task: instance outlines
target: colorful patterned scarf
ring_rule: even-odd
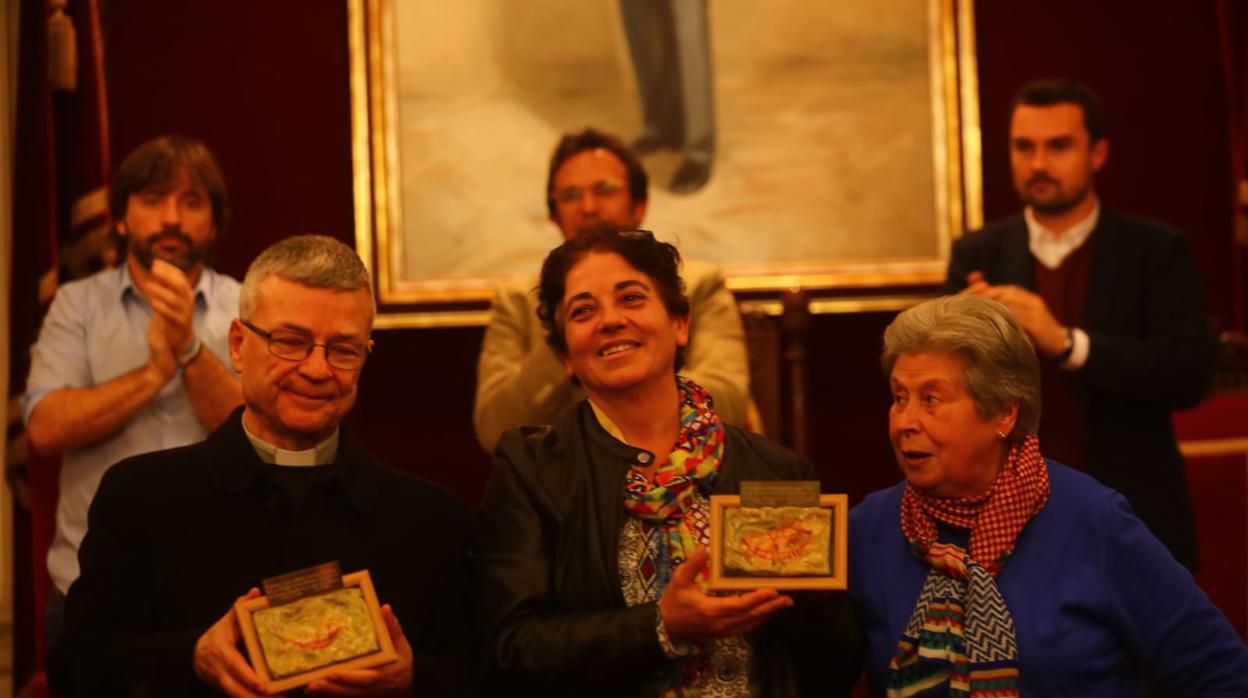
[[[708,546],[710,541],[709,520],[703,508],[695,505],[699,490],[705,496],[717,476],[724,449],[724,425],[715,412],[710,394],[687,378],[677,377],[680,397],[680,433],[672,451],[647,480],[636,467],[630,469],[624,484],[624,506],[629,513],[640,519],[645,533],[656,533],[662,535],[672,570],[683,563],[699,545]],[[708,646],[701,644],[695,647],[683,663],[677,686],[662,691],[665,696],[696,697],[695,686],[709,666]],[[645,561],[642,565],[657,572],[657,561]],[[651,593],[661,595],[662,589],[652,588]],[[704,570],[701,578],[707,579],[710,573]]]
[[[1011,448],[1006,462],[990,490],[982,496],[958,499],[942,499],[928,496],[906,485],[901,504],[901,527],[914,555],[931,567],[918,600],[889,665],[888,696],[893,697],[913,696],[933,688],[948,686],[949,696],[1009,697],[1019,695],[1016,635],[1013,620],[994,580],[1008,560],[1018,536],[1028,521],[1041,510],[1049,496],[1048,474],[1035,435]],[[969,553],[956,545],[938,543],[938,523],[970,530]]]
[[[685,514],[697,489],[708,491],[718,472],[724,446],[724,433],[722,421],[714,411],[711,395],[687,378],[677,377],[681,397],[680,414],[681,430],[675,445],[666,462],[659,465],[649,480],[630,476],[626,479],[624,505],[629,512],[644,521],[653,522],[662,530],[673,565],[679,565],[695,550],[695,546],[709,544],[709,527],[705,525],[688,525]]]

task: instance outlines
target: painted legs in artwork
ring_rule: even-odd
[[[633,143],[634,150],[643,155],[666,149],[680,150],[682,159],[669,187],[675,193],[694,193],[709,180],[714,153],[714,102],[706,0],[620,0],[620,8],[634,68],[643,115],[643,131]]]

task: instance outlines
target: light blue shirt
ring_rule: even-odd
[[[22,404],[24,422],[28,424],[33,410],[46,395],[59,389],[92,387],[112,380],[145,364],[150,356],[146,331],[153,313],[124,264],[60,287],[53,301],[31,352],[31,368]],[[55,536],[48,554],[48,570],[57,588],[64,593],[79,573],[77,551],[86,530],[87,510],[104,472],[116,462],[132,455],[195,443],[208,435],[195,412],[180,376],[175,376],[117,432],[99,441],[63,454]],[[228,325],[238,314],[239,283],[204,267],[195,289],[194,328],[206,351],[210,350],[228,366]]]

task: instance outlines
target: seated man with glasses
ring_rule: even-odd
[[[545,332],[537,316],[537,275],[516,278],[500,285],[495,296],[478,363],[476,391],[473,416],[476,434],[483,449],[491,452],[503,432],[516,426],[554,423],[559,415],[578,404],[586,396],[545,341]],[[648,175],[640,160],[618,138],[588,127],[580,133],[564,135],[553,153],[548,173],[547,202],[549,217],[566,239],[588,230],[639,228],[648,204]],[[744,331],[735,299],[724,283],[722,270],[714,265],[685,259],[680,272],[691,304],[689,341],[681,374],[692,379],[712,395],[717,413],[726,423],[745,425],[749,407],[749,373]]]
[[[342,670],[309,684],[308,692],[341,695],[454,695],[462,689],[462,666],[468,647],[465,593],[468,511],[454,496],[421,479],[375,462],[340,425],[354,403],[360,373],[373,346],[371,331],[374,313],[368,272],[354,251],[329,237],[298,235],[271,246],[252,263],[240,291],[239,316],[229,329],[229,359],[241,378],[244,405],[201,443],[126,459],[108,471],[92,504],[80,557],[82,573],[68,593],[65,630],[49,658],[49,676],[55,695],[253,695],[264,691],[240,650],[240,629],[231,607],[238,599],[254,597],[263,579],[337,560],[343,572],[369,569],[398,660],[370,669]]]

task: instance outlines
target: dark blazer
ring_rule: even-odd
[[[124,460],[107,471],[89,511],[89,528],[80,550],[81,575],[68,592],[65,628],[49,659],[49,676],[55,696],[185,696],[211,693],[192,673],[194,643],[207,628],[228,613],[236,599],[268,577],[337,559],[345,573],[368,568],[380,602],[391,604],[414,651],[414,683],[419,695],[446,695],[461,692],[463,661],[471,646],[466,598],[468,511],[454,496],[419,478],[383,466],[368,455],[344,429],[331,476],[310,488],[295,504],[267,471],[241,427],[241,408],[204,441],[187,447],[150,453]]]
[[[646,452],[619,442],[604,431],[585,401],[554,426],[507,431],[498,445],[478,528],[477,547],[483,582],[482,612],[487,640],[487,661],[493,673],[490,695],[605,696],[637,695],[656,681],[659,671],[668,665],[657,640],[657,603],[626,607],[618,571],[618,539],[627,515],[622,502],[625,472]],[[775,616],[756,633],[755,661],[765,696],[842,695],[858,675],[863,642],[844,593],[812,595]],[[740,480],[817,479],[812,465],[789,450],[726,424],[725,451],[712,493],[738,493]]]
[[[1151,220],[1124,215],[1102,207],[1098,223],[1087,243],[1093,246],[1083,331],[1090,337],[1090,351],[1086,364],[1074,374],[1082,388],[1087,410],[1087,450],[1091,474],[1126,497],[1138,515],[1183,565],[1195,570],[1198,559],[1192,512],[1183,467],[1171,423],[1171,410],[1195,406],[1207,392],[1213,373],[1213,353],[1201,287],[1186,237],[1178,231]],[[1033,289],[1033,264],[1024,217],[1019,214],[963,236],[954,245],[944,290],[950,294],[964,289],[968,272],[980,270],[991,284],[1013,284]]]

